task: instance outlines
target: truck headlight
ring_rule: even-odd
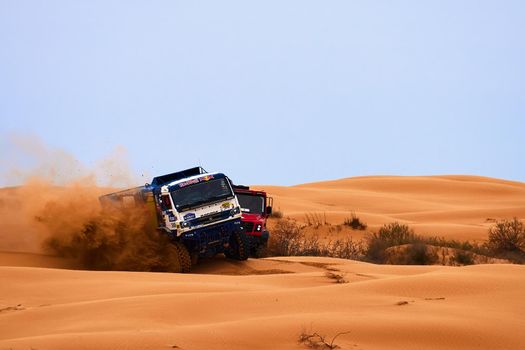
[[[241,211],[240,207],[236,207],[230,211],[230,214],[233,216],[240,213]]]
[[[261,224],[257,224],[256,226],[256,230],[257,232],[261,231],[262,228]]]

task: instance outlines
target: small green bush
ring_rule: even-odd
[[[390,247],[400,245],[413,243],[417,242],[422,239],[414,233],[415,232],[406,225],[395,222],[382,226],[377,233],[373,234],[374,238],[382,241]]]
[[[381,227],[378,232],[372,234],[367,237],[366,260],[377,263],[384,263],[387,258],[386,250],[391,247],[407,244],[417,243],[421,241],[421,238],[414,233],[408,226],[396,222],[388,224]]]
[[[364,230],[368,227],[367,226],[365,223],[361,222],[359,218],[357,217],[355,213],[351,213],[351,218],[346,218],[344,222],[344,225],[351,227],[354,230]]]
[[[523,223],[515,217],[511,220],[505,220],[497,221],[496,224],[489,229],[489,239],[487,244],[488,250],[498,257],[508,259],[514,262],[521,263],[525,263],[525,227]]]
[[[470,265],[474,264],[474,258],[472,253],[467,251],[461,250],[457,251],[456,251],[453,258],[455,262],[459,265]]]
[[[405,265],[431,265],[436,263],[438,259],[437,254],[429,247],[425,244],[421,243],[416,243],[409,246],[406,251],[406,258]]]

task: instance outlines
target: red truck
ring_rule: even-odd
[[[271,215],[272,211],[273,199],[267,196],[266,192],[262,191],[250,190],[249,186],[233,185],[233,189],[235,194],[238,199],[241,209],[242,214],[241,223],[244,232],[250,243],[250,255],[257,258],[263,255],[268,243],[269,233],[266,226],[267,218]]]

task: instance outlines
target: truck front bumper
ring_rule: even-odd
[[[239,217],[238,219],[223,222],[183,233],[180,237],[181,242],[192,252],[199,253],[200,256],[212,256],[216,254],[224,252],[225,248],[229,243],[230,235],[240,229],[241,225],[241,221]]]

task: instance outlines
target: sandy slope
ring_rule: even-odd
[[[282,210],[285,215],[304,221],[305,213],[318,213],[326,216],[328,223],[341,224],[353,211],[373,229],[390,222],[396,221],[408,224],[421,234],[436,235],[465,240],[486,240],[488,226],[492,224],[493,219],[511,218],[515,216],[525,220],[525,183],[475,176],[415,176],[411,177],[381,176],[370,177],[359,177],[287,187],[273,186],[256,186],[268,191],[274,198],[276,208]]]
[[[525,297],[525,267],[508,265],[482,265],[467,267],[382,266],[343,260],[320,258],[281,258],[254,261],[238,264],[221,261],[202,267],[209,274],[176,274],[82,271],[27,267],[0,267],[0,305],[0,349],[167,349],[176,346],[182,349],[302,349],[296,339],[303,328],[331,336],[338,332],[352,331],[335,341],[344,349],[521,349],[525,343]],[[349,283],[338,284],[326,276],[327,268],[343,274]],[[223,273],[239,273],[244,275],[223,275]]]

